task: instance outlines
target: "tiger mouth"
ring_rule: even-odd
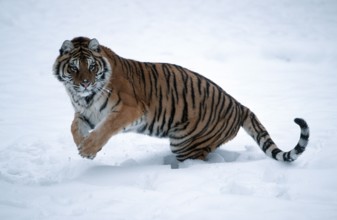
[[[93,94],[95,89],[94,85],[90,85],[86,87],[82,86],[79,86],[76,90],[76,91],[79,96],[84,98]]]
[[[78,95],[84,98],[93,94],[93,91],[87,90],[77,93],[80,94]]]

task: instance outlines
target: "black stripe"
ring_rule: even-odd
[[[88,124],[91,129],[94,129],[95,127],[95,125],[89,121],[90,120],[85,117],[86,116],[81,115],[79,118],[87,124]]]
[[[106,98],[105,102],[103,104],[100,108],[99,111],[101,112],[106,108],[109,98],[110,97]],[[110,96],[110,95],[109,94],[109,96]]]
[[[223,117],[223,114],[224,106],[226,102],[227,97],[222,94],[224,93],[220,93],[219,96],[219,100],[221,97],[221,104],[219,108],[219,117]]]
[[[256,140],[259,146],[260,146],[261,143],[260,142],[262,138],[268,136],[269,135],[267,131],[261,131],[263,132],[259,132],[257,135]]]
[[[156,137],[160,137],[161,131],[159,126],[157,126],[156,131],[155,137],[156,135]]]
[[[304,152],[305,150],[305,146],[301,146],[300,144],[297,144],[295,148],[293,149],[295,149],[297,154],[300,154]]]
[[[159,120],[161,116],[162,112],[162,104],[163,100],[161,99],[163,99],[162,95],[162,91],[160,87],[159,96],[159,103],[158,110],[159,114],[157,116],[157,120]]]
[[[272,153],[272,157],[277,160],[276,156],[277,156],[278,153],[283,152],[279,149],[278,148],[274,149],[271,153]]]
[[[170,71],[168,67],[168,64],[162,64],[162,69],[165,76],[166,81],[167,91],[170,92],[170,78],[172,74],[171,75]],[[169,95],[168,93],[167,96]]]
[[[141,128],[137,129],[137,132],[140,133],[144,133],[145,131],[146,130],[147,130],[148,123],[147,123]]]
[[[166,109],[165,109],[163,114],[163,118],[161,122],[161,128],[160,126],[161,131],[163,131],[165,136],[166,136],[165,133],[166,135],[168,131],[165,130],[164,132],[164,127],[166,123]]]
[[[190,122],[187,122],[183,123],[179,124],[179,126],[174,127],[176,128],[171,129],[172,132],[186,131],[186,128],[189,126]],[[170,135],[170,138],[175,139],[177,140],[185,137],[186,136],[180,137],[172,135]]]
[[[249,115],[249,113],[248,115],[249,109],[242,105],[240,105],[242,117],[241,126],[243,126],[243,124],[247,119]]]
[[[190,83],[191,81],[191,87],[190,85],[191,91],[191,95],[190,95],[192,102],[192,106],[194,110],[195,106],[195,97],[194,86],[193,81],[191,77],[189,77]]]
[[[118,94],[118,100],[115,105],[110,108],[113,113],[115,107],[116,107],[120,104],[121,100],[120,96]]]
[[[152,97],[153,91],[153,76],[152,74],[148,74],[150,83],[149,92],[149,94],[147,94],[149,99],[153,98]],[[150,68],[152,70],[150,65],[149,63],[145,63],[145,67],[148,69]]]
[[[154,88],[155,94],[157,97],[158,95],[158,72],[155,65],[153,65],[151,69],[151,74],[152,72],[151,76],[152,75],[154,79],[154,84],[155,90]]]
[[[127,73],[130,72],[129,68],[129,64],[127,63],[125,59],[121,58],[120,57],[120,61],[122,65],[122,68],[126,74]]]
[[[202,87],[202,82],[200,78],[201,77],[197,77],[198,85],[198,90],[200,95],[202,95],[201,89]]]
[[[85,97],[84,100],[86,101],[87,105],[90,105],[93,100],[93,99],[96,94],[96,93],[93,92],[91,95]]]
[[[175,74],[171,74],[173,78],[173,91],[176,97],[176,102],[178,103],[179,102],[179,98],[180,98],[178,93],[178,89],[177,85],[176,76]],[[185,85],[184,86],[185,88]]]
[[[142,80],[143,83],[142,84],[144,89],[142,90],[145,91],[146,91],[146,87],[147,89],[146,85],[146,81],[144,72],[142,64],[139,62],[138,63],[139,71],[138,71]]]
[[[185,94],[183,97],[184,103],[184,107],[181,120],[182,123],[186,122],[188,119],[188,106]]]
[[[291,158],[290,154],[291,156],[291,150],[290,152],[284,153],[283,156],[283,160],[288,162],[295,161],[293,160],[295,159]]]
[[[102,112],[106,107],[108,102],[111,95],[111,91],[110,93],[109,91],[108,96],[103,104],[100,108],[99,111]]]
[[[300,129],[308,128],[308,126],[306,122],[305,121],[305,120],[299,118],[295,118],[294,120],[296,124],[297,124],[302,128]]]
[[[217,94],[218,98],[216,102],[216,104],[214,110],[215,113],[213,118],[212,121],[213,123],[215,119],[219,118],[220,109],[219,108],[220,103],[223,102],[221,95],[222,94],[218,91],[220,90],[216,90],[213,95],[216,96]],[[217,117],[214,116],[216,115]]]
[[[226,116],[227,117],[234,120],[231,120],[234,122],[230,123],[229,124],[229,120],[223,120],[223,124],[221,130],[224,135],[225,135],[224,140],[228,139],[239,126],[238,121],[238,115],[236,110],[236,106],[232,107]]]
[[[269,137],[269,139],[265,141],[262,147],[262,149],[266,154],[266,152],[270,147],[270,146],[274,144],[274,143]]]
[[[149,135],[151,136],[153,132],[153,128],[156,121],[156,119],[157,111],[155,111],[152,122],[150,124],[148,130],[149,131]]]
[[[210,94],[209,95],[210,84],[208,80],[204,81],[206,82],[205,93],[207,97],[208,98]]]
[[[306,141],[309,139],[309,135],[308,134],[306,135],[301,133],[300,138]]]
[[[168,123],[168,130],[173,127],[173,123],[176,110],[175,105],[175,100],[173,95],[172,93],[171,99],[171,103],[172,101],[171,106],[171,112],[170,117]]]
[[[183,89],[182,93],[184,97],[185,99],[186,97],[184,96],[187,96],[188,92],[188,81],[192,79],[191,78],[182,67],[175,65],[174,66],[178,71],[179,72],[183,82]],[[176,94],[178,97],[178,87],[175,86]],[[194,102],[194,96],[192,101]],[[178,102],[180,100],[177,100],[177,104]],[[175,77],[174,80],[176,80]]]
[[[214,121],[214,117],[215,119],[218,114],[218,112],[214,111],[214,106],[215,108],[214,103],[215,100],[214,99],[215,94],[214,96],[214,87],[212,87],[211,102],[211,103],[210,107],[211,105],[210,114],[209,120],[212,122]]]

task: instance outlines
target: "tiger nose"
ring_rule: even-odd
[[[87,79],[84,79],[81,83],[81,85],[85,88],[89,87],[90,83]]]

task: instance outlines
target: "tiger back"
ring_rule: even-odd
[[[122,58],[108,48],[100,44],[97,40],[78,36],[71,41],[67,40],[63,43],[53,69],[55,75],[65,86],[75,110],[74,119],[71,126],[72,134],[81,156],[93,159],[111,137],[121,132],[136,132],[152,136],[169,138],[171,150],[180,162],[189,159],[205,159],[210,152],[235,137],[242,126],[267,155],[279,161],[294,161],[304,151],[309,139],[309,129],[304,119],[294,119],[301,129],[300,141],[290,152],[281,151],[272,140],[269,134],[252,111],[238,102],[215,83],[199,74],[177,65],[165,63],[155,63],[143,62]]]

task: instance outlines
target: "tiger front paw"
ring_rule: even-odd
[[[101,148],[94,139],[89,136],[90,137],[85,138],[78,147],[79,153],[83,158],[92,159],[94,159],[95,158],[97,153]]]
[[[92,152],[90,152],[80,149],[79,152],[80,156],[83,156],[81,157],[89,159],[93,160],[96,156],[96,153]]]

